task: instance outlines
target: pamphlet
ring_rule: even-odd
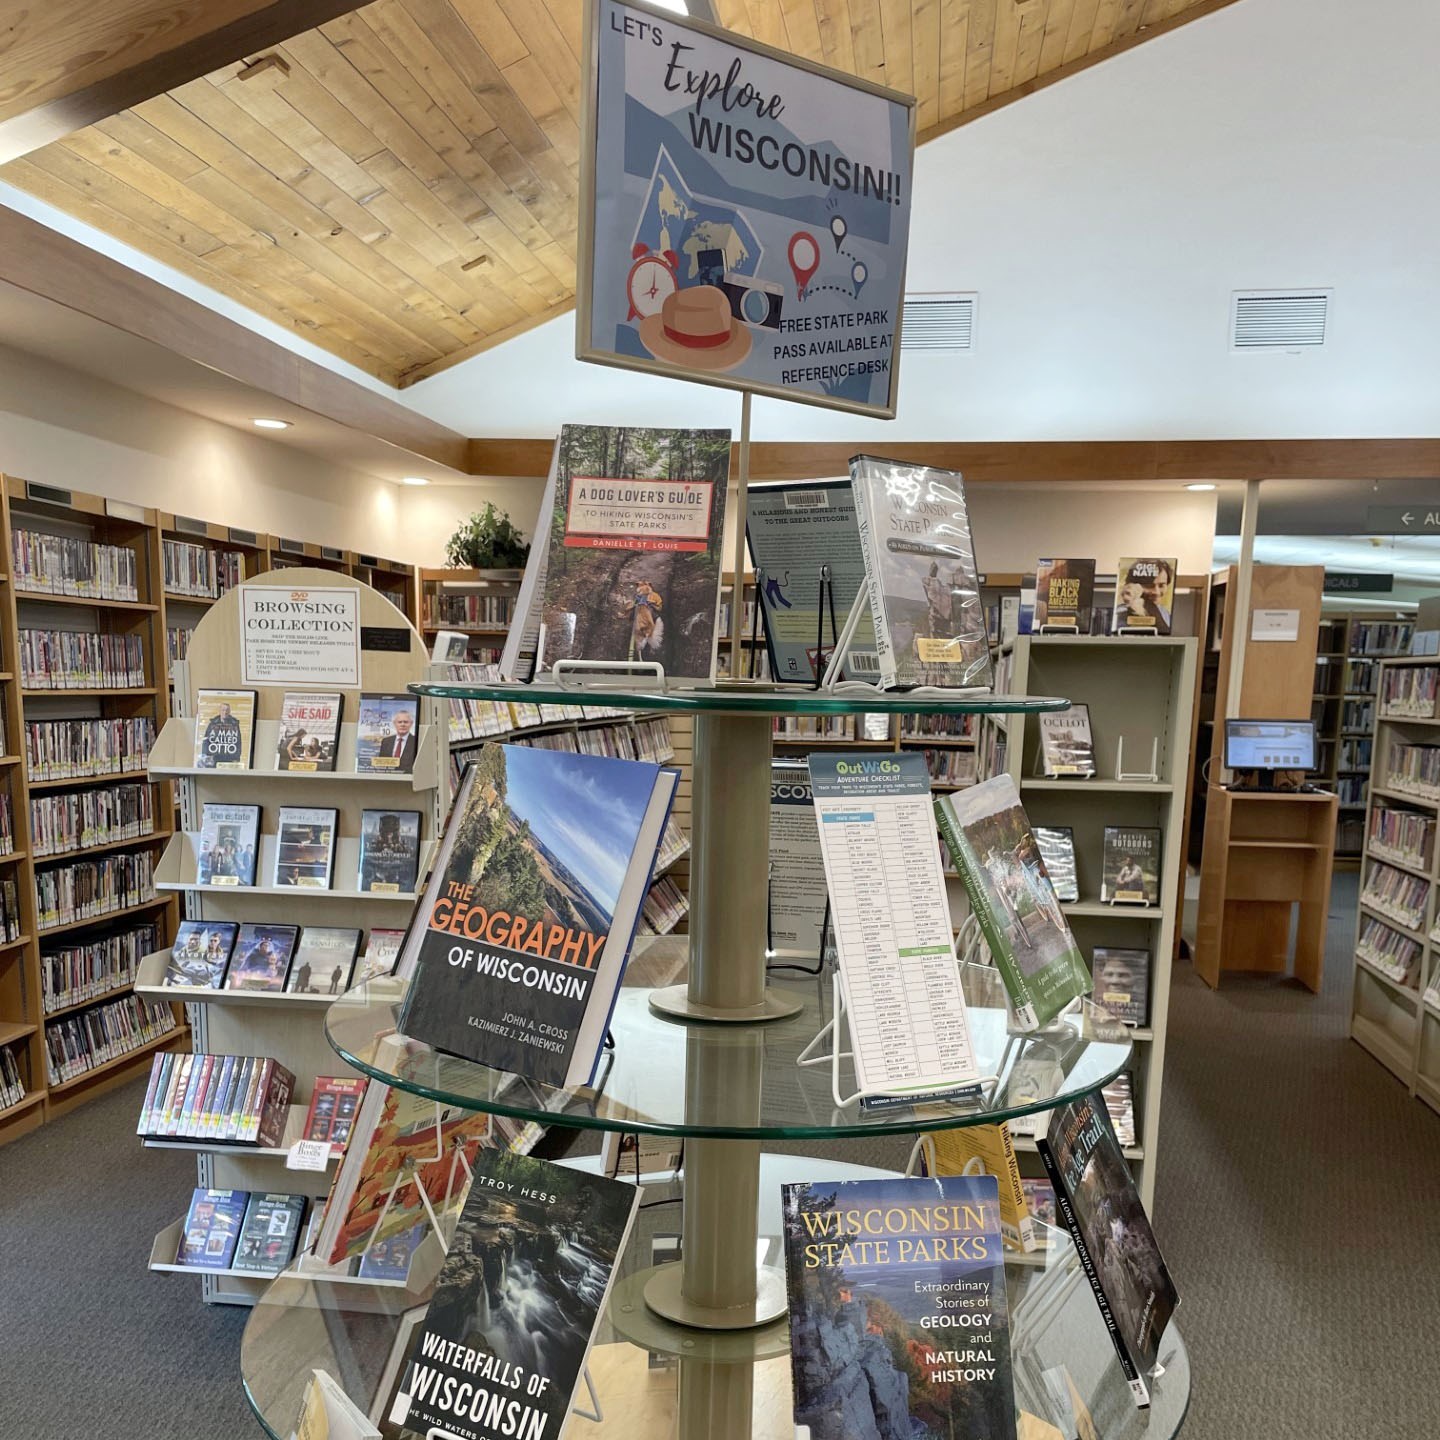
[[[895,755],[811,754],[809,765],[833,917],[856,1076],[861,1093],[927,1093],[976,1084],[979,1078],[955,952],[924,756],[915,751]]]

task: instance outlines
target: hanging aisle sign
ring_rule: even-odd
[[[894,416],[898,383],[898,346],[912,190],[915,100],[705,24],[624,0],[590,0],[587,18],[587,84],[577,308],[578,358],[888,418]]]

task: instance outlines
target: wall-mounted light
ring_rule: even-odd
[[[275,418],[255,418],[252,422],[256,428],[278,431],[290,428],[291,422]]]

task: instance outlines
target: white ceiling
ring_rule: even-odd
[[[1430,592],[1440,591],[1440,538],[1411,536],[1407,537],[1262,535],[1255,540],[1255,558],[1258,563],[1324,566],[1332,570],[1395,575],[1396,579],[1417,583]],[[1217,536],[1212,557],[1217,567],[1239,561],[1239,539],[1235,536]]]
[[[1420,0],[1245,0],[1008,106],[924,147],[918,156],[908,289],[979,291],[975,349],[967,355],[905,355],[896,422],[863,421],[804,406],[757,400],[753,433],[764,439],[1026,439],[1422,436],[1440,432],[1440,248],[1440,192],[1440,100],[1432,70],[1440,42],[1440,5]],[[421,384],[404,397],[436,420],[470,434],[548,436],[565,419],[657,424],[739,424],[735,394],[581,364],[572,359],[573,321],[565,317]],[[1297,356],[1230,353],[1227,330],[1232,290],[1293,286],[1334,286],[1329,339],[1322,352]]]
[[[1440,253],[1433,241],[1440,228],[1440,101],[1431,72],[1440,41],[1440,7],[1427,0],[1368,0],[1359,36],[1356,0],[1245,0],[1024,99],[926,146],[918,156],[909,289],[979,291],[974,351],[958,355],[907,354],[902,365],[900,417],[893,423],[859,420],[804,406],[756,401],[756,438],[860,441],[1420,436],[1440,434]],[[739,399],[732,393],[580,364],[573,359],[573,319],[564,317],[393,397],[462,434],[551,436],[565,420],[738,426]],[[1305,355],[1231,354],[1226,340],[1231,291],[1291,285],[1334,287],[1330,336],[1324,351]],[[375,389],[387,388],[150,260],[2,185],[0,199]],[[148,392],[223,419],[236,397],[142,368],[108,372],[147,376]],[[40,333],[19,339],[0,313],[0,341],[57,345]],[[1279,518],[1288,499],[1267,486],[1264,514]]]

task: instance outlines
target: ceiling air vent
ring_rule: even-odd
[[[1328,289],[1234,292],[1231,322],[1231,348],[1237,351],[1299,351],[1317,348],[1325,344],[1329,302],[1333,292]]]
[[[973,293],[946,293],[928,292],[905,295],[900,345],[902,351],[966,351],[972,349],[977,295]]]

